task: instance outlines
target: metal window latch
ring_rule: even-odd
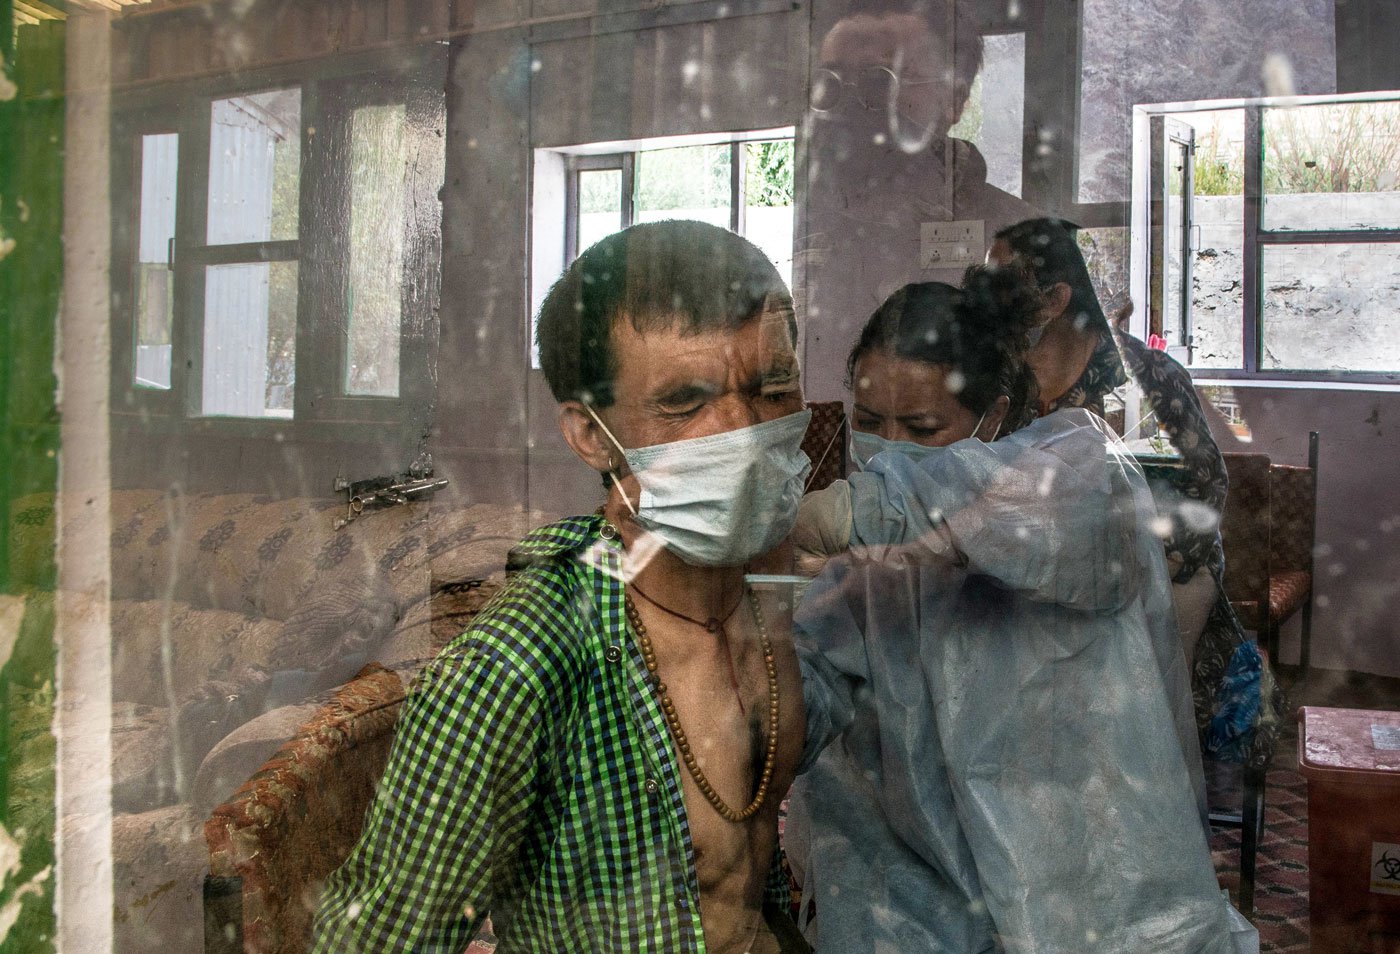
[[[424,468],[416,467],[409,473],[351,482],[339,477],[335,479],[334,490],[347,492],[347,510],[344,518],[337,518],[333,525],[336,530],[343,528],[368,509],[376,509],[405,504],[433,493],[447,486],[449,481],[445,478],[433,478],[431,466]]]

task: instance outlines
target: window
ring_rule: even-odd
[[[133,383],[138,387],[168,390],[171,385],[171,338],[174,287],[173,272],[179,135],[175,132],[143,135],[140,139],[140,190],[139,194],[137,252],[133,280],[135,290],[136,328]]]
[[[410,157],[405,136],[406,106],[400,103],[359,107],[352,114],[350,128],[350,199],[347,345],[343,385],[347,395],[398,396],[403,309],[401,283],[404,261],[404,229],[381,230],[384,223],[404,223]]]
[[[114,248],[133,262],[129,288],[115,288],[116,336],[131,365],[122,371],[138,407],[173,401],[165,410],[201,418],[286,419],[309,413],[322,417],[378,419],[409,397],[401,388],[403,362],[425,360],[434,314],[440,223],[437,195],[443,176],[443,90],[399,77],[378,75],[335,78],[184,99],[174,106],[137,108],[119,119],[116,133],[132,142],[134,209],[118,216]]]
[[[1151,128],[1139,164],[1144,191],[1136,194],[1134,213],[1149,238],[1136,249],[1149,306],[1149,331],[1162,335],[1183,363],[1210,376],[1327,379],[1387,382],[1400,380],[1400,199],[1400,101],[1354,97],[1298,97],[1281,106],[1265,101],[1196,104],[1190,109],[1139,108]]]
[[[791,284],[793,226],[793,140],[781,139],[648,149],[633,152],[573,157],[570,163],[566,257],[569,262],[593,243],[630,225],[672,219],[700,220],[739,232],[767,252],[787,284]]]
[[[301,120],[301,89],[294,88],[212,101],[209,120],[206,244],[187,249],[201,274],[204,302],[200,413],[205,416],[292,417],[295,379]]]
[[[948,132],[951,137],[967,140],[976,146],[987,164],[986,182],[1015,196],[1023,195],[1023,149],[1025,110],[1026,45],[1025,32],[989,33],[983,37],[982,65],[969,92],[968,100],[958,121]]]
[[[532,298],[530,340],[533,367],[539,367],[534,341],[533,319],[549,287],[580,252],[605,237],[634,224],[672,219],[698,220],[732,229],[750,240],[768,255],[786,284],[792,286],[795,154],[792,128],[712,137],[691,136],[534,151],[534,214],[532,232]]]

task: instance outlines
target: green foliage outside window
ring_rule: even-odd
[[[648,150],[637,154],[635,206],[639,210],[680,209],[703,209],[727,207],[730,200],[731,150],[728,144]],[[745,193],[749,207],[785,207],[794,204],[794,152],[792,139],[745,144]],[[580,212],[585,214],[617,211],[621,176],[588,175],[581,178]]]
[[[745,191],[748,205],[752,207],[786,207],[794,204],[794,145],[791,139],[748,144],[747,148]]]
[[[1359,102],[1265,109],[1263,190],[1268,194],[1328,193],[1364,193],[1396,190],[1400,183],[1400,102]],[[1197,129],[1194,169],[1196,196],[1239,195],[1243,192],[1244,155],[1241,143],[1226,136],[1217,125]]]

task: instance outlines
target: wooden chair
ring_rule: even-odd
[[[1319,456],[1319,434],[1310,432],[1307,467],[1275,464],[1271,467],[1270,542],[1268,613],[1263,622],[1262,638],[1273,655],[1277,656],[1280,627],[1297,612],[1302,611],[1299,668],[1305,675],[1310,663],[1310,641],[1312,620],[1318,460]]]
[[[1257,618],[1258,606],[1268,606],[1272,487],[1270,460],[1267,455],[1224,453],[1229,481],[1229,492],[1221,523],[1221,532],[1225,555],[1224,585],[1228,598],[1245,627],[1253,629],[1249,620]],[[1237,812],[1210,812],[1211,825],[1241,829],[1239,901],[1241,910],[1249,917],[1253,912],[1257,853],[1264,829],[1266,767],[1247,765],[1243,769],[1241,810]]]
[[[1261,619],[1266,617],[1269,603],[1272,520],[1271,516],[1273,483],[1269,456],[1262,454],[1224,453],[1229,482],[1229,491],[1221,522],[1221,533],[1225,556],[1224,586],[1230,602],[1244,627],[1259,633]]]
[[[1231,501],[1235,500],[1237,478],[1244,482],[1251,499],[1230,525],[1230,505],[1222,526],[1227,561],[1226,589],[1244,627],[1256,632],[1269,657],[1277,662],[1280,626],[1301,609],[1303,630],[1300,651],[1300,667],[1305,671],[1309,665],[1312,610],[1313,554],[1316,526],[1317,467],[1319,447],[1318,432],[1309,434],[1309,464],[1305,467],[1274,464],[1268,466],[1268,488],[1258,487],[1257,461],[1246,465],[1245,461],[1269,460],[1263,455],[1226,454]]]
[[[228,801],[216,808],[203,827],[210,854],[210,872],[204,886],[205,954],[299,954],[307,949],[316,899],[310,892],[344,861],[360,835],[366,811],[387,760],[397,714],[405,696],[401,675],[372,663],[339,690]]]
[[[1305,673],[1309,664],[1319,436],[1316,431],[1309,434],[1309,462],[1306,467],[1272,464],[1267,455],[1224,453],[1230,486],[1221,528],[1226,561],[1225,591],[1243,626],[1255,632],[1267,660],[1278,661],[1279,628],[1296,612],[1303,611],[1300,665]],[[1245,799],[1240,813],[1211,813],[1211,824],[1242,828],[1240,905],[1246,915],[1252,915],[1255,863],[1264,824],[1266,767],[1245,765],[1243,783]]]
[[[812,461],[812,472],[808,480],[807,491],[823,490],[836,480],[845,478],[847,469],[846,451],[847,445],[847,426],[844,403],[839,401],[810,403],[806,406],[812,411],[812,419],[802,443],[802,448]]]

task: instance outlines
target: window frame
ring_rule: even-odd
[[[621,227],[625,229],[634,223],[635,209],[635,163],[637,151],[590,155],[571,155],[566,159],[565,238],[564,262],[566,266],[579,256],[578,239],[580,220],[581,173],[593,171],[620,171],[620,209]]]
[[[1196,383],[1307,385],[1311,383],[1385,387],[1400,385],[1400,367],[1393,371],[1337,371],[1264,367],[1263,300],[1264,291],[1263,250],[1273,245],[1347,245],[1400,243],[1400,222],[1394,228],[1281,230],[1267,228],[1264,219],[1264,114],[1267,109],[1330,104],[1400,101],[1400,92],[1384,91],[1364,93],[1220,100],[1134,106],[1133,271],[1133,297],[1144,320],[1157,306],[1157,286],[1149,278],[1155,233],[1151,225],[1152,206],[1150,164],[1158,161],[1156,142],[1149,131],[1155,119],[1181,113],[1241,109],[1244,116],[1243,214],[1241,259],[1242,319],[1241,325],[1243,369],[1187,368]]]
[[[114,409],[129,406],[134,410],[160,416],[170,416],[187,386],[186,363],[183,357],[188,330],[179,317],[188,311],[182,298],[187,284],[175,277],[170,302],[171,367],[169,388],[146,387],[136,384],[137,315],[141,198],[144,136],[177,135],[175,240],[168,244],[167,268],[175,274],[179,257],[177,246],[188,202],[181,188],[190,130],[184,116],[172,117],[168,111],[146,108],[128,111],[113,118],[111,177],[111,195],[128,197],[113,213],[112,264],[111,276],[113,320],[111,396]]]
[[[310,268],[299,284],[299,293],[298,339],[313,343],[313,349],[297,348],[297,381],[307,380],[296,388],[296,414],[346,421],[388,422],[432,401],[434,387],[425,376],[405,373],[407,369],[428,367],[435,340],[441,276],[442,217],[438,194],[444,179],[413,178],[414,190],[405,200],[403,273],[401,285],[399,384],[398,395],[350,395],[345,384],[349,353],[348,321],[350,201],[348,149],[333,149],[332,137],[349,137],[355,109],[368,106],[405,104],[406,135],[428,136],[422,129],[414,130],[415,121],[432,113],[445,132],[445,90],[404,76],[339,77],[317,83],[314,117],[318,133],[310,147],[325,175],[314,175],[302,192],[302,215],[311,221],[340,220],[346,226],[321,236]],[[437,222],[420,254],[414,248],[425,243],[422,230],[414,227],[413,211],[437,207]],[[409,295],[414,286],[430,289],[430,294]]]
[[[576,259],[580,251],[578,244],[580,188],[580,172],[621,170],[621,215],[622,229],[635,223],[635,173],[637,156],[643,153],[694,145],[687,141],[673,146],[662,145],[609,153],[568,155],[566,161],[565,236],[565,266]],[[729,229],[742,236],[746,225],[745,214],[747,191],[745,146],[754,143],[790,141],[796,150],[796,135],[721,140],[700,145],[728,145],[730,150]]]
[[[188,323],[184,352],[171,348],[175,360],[184,360],[187,371],[181,402],[185,416],[203,419],[227,418],[237,420],[290,420],[282,415],[244,416],[206,414],[203,409],[205,319],[207,269],[212,266],[297,261],[297,340],[301,339],[302,296],[305,290],[301,274],[301,237],[306,210],[304,183],[306,168],[307,131],[316,119],[307,116],[308,84],[298,83],[245,88],[225,94],[198,98],[188,109],[189,138],[181,136],[178,184],[174,265],[177,303],[181,298],[178,288],[183,280],[186,286],[186,308],[175,317]],[[213,102],[232,98],[282,90],[295,88],[300,98],[300,133],[298,173],[298,222],[296,239],[211,244],[208,239],[208,213]],[[292,420],[296,418],[298,388],[294,387]],[[298,364],[302,348],[297,348]]]
[[[531,155],[531,216],[527,283],[530,305],[525,325],[529,366],[534,372],[541,369],[535,341],[535,319],[546,290],[577,257],[580,208],[579,173],[591,171],[621,170],[621,220],[623,229],[634,223],[636,158],[641,153],[693,146],[730,146],[730,230],[743,235],[746,224],[744,210],[746,200],[745,147],[752,143],[785,141],[793,143],[795,165],[801,166],[801,147],[795,126],[713,133],[685,134],[632,140],[534,148]],[[800,195],[794,194],[794,237],[801,214]],[[555,186],[546,185],[544,179],[552,167]],[[798,269],[798,258],[794,253],[793,268]]]
[[[349,357],[343,306],[349,279],[348,169],[343,156],[335,156],[329,133],[341,119],[346,129],[356,107],[405,103],[409,125],[431,123],[434,129],[415,131],[443,143],[437,162],[445,162],[445,85],[432,79],[446,76],[446,48],[437,46],[349,55],[316,63],[313,76],[302,63],[250,71],[231,83],[226,77],[129,87],[112,113],[112,405],[115,415],[136,418],[144,431],[256,436],[289,431],[344,436],[345,425],[381,426],[406,419],[431,398],[434,383],[411,369],[428,369],[436,342],[442,249],[441,177],[411,176],[413,191],[405,200],[405,242],[398,396],[346,394],[344,366]],[[204,302],[204,268],[209,265],[284,260],[298,261],[295,378],[292,416],[215,416],[202,413]],[[298,239],[211,245],[207,241],[209,134],[212,101],[296,86],[302,91]],[[135,268],[139,236],[142,136],[178,133],[171,381],[169,390],[135,384]],[[341,229],[312,228],[335,197],[343,199],[346,212]],[[431,235],[419,234],[423,208],[433,216]]]

